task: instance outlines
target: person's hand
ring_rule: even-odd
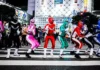
[[[69,35],[64,36],[67,38],[69,38]]]
[[[45,29],[41,30],[44,32],[47,30]]]
[[[50,28],[49,26],[49,30],[54,30],[54,28]]]

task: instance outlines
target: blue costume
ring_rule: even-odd
[[[100,30],[100,19],[98,22],[97,30]],[[97,38],[100,43],[100,33],[98,33]]]
[[[95,31],[96,31],[96,38],[94,39],[97,45],[98,44],[100,46],[100,20],[98,20],[98,24]],[[96,55],[100,57],[100,47],[99,48],[98,50],[97,48]]]
[[[94,47],[95,45],[93,44],[96,44],[100,46],[100,20],[99,20],[97,25],[87,25],[87,29],[88,28],[85,34],[84,42],[89,46],[87,47],[91,49],[90,52],[90,57],[93,57],[93,53]],[[97,49],[96,54],[98,57],[100,53],[100,49]]]

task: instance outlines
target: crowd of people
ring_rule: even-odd
[[[96,56],[98,56],[99,58],[100,54],[100,47],[98,47],[96,51],[94,49],[95,46],[93,45],[96,44],[100,46],[99,36],[100,30],[99,32],[100,24],[100,20],[98,19],[94,24],[90,24],[90,20],[91,21],[93,20],[89,19],[89,15],[88,18],[86,15],[85,19],[80,19],[76,24],[75,22],[72,26],[72,27],[71,31],[70,28],[67,26],[69,26],[69,22],[67,18],[65,18],[64,17],[63,22],[59,29],[59,33],[56,32],[56,26],[54,22],[54,18],[50,16],[49,18],[48,16],[48,22],[45,26],[43,31],[45,32],[44,47],[44,58],[46,58],[46,55],[48,46],[48,42],[50,39],[51,43],[51,49],[52,47],[50,55],[53,57],[54,54],[53,53],[55,49],[56,45],[55,47],[56,36],[55,38],[56,33],[58,36],[58,40],[61,42],[59,42],[61,45],[59,56],[61,58],[62,58],[64,49],[68,49],[66,48],[70,47],[67,39],[70,38],[71,40],[75,45],[70,53],[70,54],[74,54],[76,58],[80,59],[81,58],[80,55],[80,51],[84,46],[84,44],[88,46],[89,54],[88,52],[89,58],[93,58],[94,52],[95,52]],[[34,30],[35,29],[34,24],[34,20],[35,22],[34,17],[30,22],[30,26],[33,21],[33,26],[32,28],[33,30],[30,30],[29,28],[29,37],[30,36],[34,37],[32,38],[34,39],[31,38],[29,42],[31,45],[31,49],[28,50],[27,55],[28,58],[32,58],[31,57],[29,54],[33,51],[39,47],[40,43],[38,43],[38,40],[36,41],[35,35],[36,31],[34,31]],[[33,32],[33,35],[31,34],[30,33],[31,32],[33,31],[35,32]],[[34,41],[32,43],[31,39]],[[75,24],[77,25],[74,25]]]
[[[7,21],[6,20],[0,21],[0,49],[7,49],[7,58],[11,57],[10,56],[11,48],[16,48],[14,54],[14,56],[19,56],[18,51],[18,49],[24,46],[29,46],[30,45],[26,39],[26,37],[28,33],[27,34],[29,24],[19,24],[21,23],[17,22],[17,18],[13,17],[11,20]],[[36,31],[35,37],[38,41],[40,45],[43,41],[44,43],[44,34],[43,29],[39,26],[40,27],[36,28]],[[35,28],[36,26],[36,25],[35,23]]]
[[[30,21],[28,25],[24,24],[22,25],[19,23],[18,23],[16,18],[12,18],[9,22],[7,21],[0,21],[0,46],[1,50],[3,48],[7,49],[7,58],[10,58],[10,54],[11,50],[12,47],[16,48],[14,54],[14,56],[19,56],[18,51],[19,48],[23,46],[30,46],[30,47],[25,55],[27,56],[25,57],[31,58],[30,53],[34,53],[34,50],[41,46],[41,43],[44,42],[44,58],[46,58],[46,56],[48,45],[48,41],[50,40],[52,45],[51,46],[51,56],[53,57],[54,54],[53,53],[56,46],[55,45],[55,41],[58,40],[61,45],[60,51],[59,53],[59,57],[62,58],[64,49],[68,49],[66,48],[70,47],[68,41],[69,37],[72,42],[72,44],[76,44],[75,45],[70,53],[70,54],[74,54],[76,58],[81,58],[79,54],[83,46],[84,48],[84,44],[88,46],[88,49],[91,51],[87,54],[89,54],[89,58],[93,58],[94,49],[95,45],[93,44],[95,44],[99,45],[99,46],[95,52],[95,54],[99,57],[100,55],[100,20],[96,18],[94,20],[94,16],[92,14],[90,18],[89,16],[91,15],[88,13],[82,13],[84,14],[80,14],[77,16],[81,18],[78,21],[74,19],[73,20],[72,24],[69,28],[70,23],[68,19],[69,18],[65,18],[64,17],[63,22],[59,29],[56,29],[56,24],[54,22],[54,18],[50,16],[48,18],[48,22],[43,29],[39,26],[37,29],[35,22],[35,20],[33,17]],[[93,25],[92,23],[93,21]]]

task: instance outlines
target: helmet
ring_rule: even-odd
[[[79,20],[78,25],[81,29],[83,27],[83,23],[84,22],[80,21]]]
[[[30,20],[30,25],[34,24],[35,22],[34,18]]]
[[[68,24],[68,20],[69,19],[65,18],[63,20],[63,26],[67,26]]]
[[[53,17],[49,17],[48,20],[50,24],[53,24],[54,20]]]

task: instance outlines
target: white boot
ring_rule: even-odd
[[[92,48],[91,47],[89,57],[92,58],[93,57],[93,53],[94,49]]]
[[[76,54],[79,54],[80,50],[81,49],[77,49]]]
[[[46,58],[46,54],[47,48],[44,48],[44,58]]]
[[[60,56],[58,57],[62,57],[63,51],[63,49],[61,49],[60,52]]]
[[[51,55],[53,58],[53,53],[54,49],[52,49],[51,51]]]
[[[77,48],[73,47],[72,51],[75,51],[76,49]]]
[[[28,49],[27,53],[31,53],[32,51],[32,49]]]
[[[19,56],[18,51],[18,49],[15,49],[14,56]]]
[[[10,58],[10,53],[11,49],[7,49],[7,57],[5,58]]]

